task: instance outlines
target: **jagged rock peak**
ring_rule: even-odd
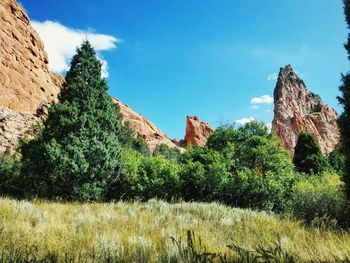
[[[208,139],[213,133],[214,131],[212,127],[207,123],[202,121],[196,116],[187,116],[186,128],[185,143],[187,145],[197,145],[203,147],[206,143]]]
[[[301,131],[309,132],[314,134],[323,152],[327,154],[333,150],[339,143],[339,132],[337,124],[338,115],[336,111],[324,104],[319,96],[309,91],[306,86],[303,80],[301,80],[291,66],[292,65],[288,65],[280,70],[274,92],[274,118],[272,124],[272,130],[282,141],[286,149],[290,150],[293,154],[298,136]]]

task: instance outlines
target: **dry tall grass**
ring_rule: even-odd
[[[260,212],[231,208],[215,203],[182,203],[174,204],[153,200],[146,203],[110,203],[102,204],[54,203],[39,201],[28,202],[1,198],[0,203],[0,262],[71,262],[212,262],[250,262],[257,255],[272,253],[289,262],[323,261],[350,260],[350,237],[349,233],[334,232],[320,228],[304,228],[300,222],[286,219],[280,219],[274,215]],[[188,233],[194,233],[194,237],[188,238]],[[273,251],[277,246],[279,250]]]

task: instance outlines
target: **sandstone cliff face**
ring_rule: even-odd
[[[203,147],[206,143],[208,139],[213,133],[214,131],[212,127],[207,123],[202,121],[196,116],[187,116],[185,143],[187,145],[197,145]]]
[[[152,152],[158,144],[164,144],[172,148],[177,148],[181,150],[182,149],[177,142],[172,140],[151,122],[143,116],[136,112],[127,105],[122,103],[121,101],[116,98],[112,98],[115,105],[119,107],[122,116],[122,120],[123,124],[127,123],[133,131],[135,136],[138,138],[142,138],[148,145]]]
[[[314,134],[324,154],[328,154],[338,145],[340,136],[337,124],[338,117],[336,111],[324,104],[321,100],[319,96],[314,94],[307,89],[304,82],[299,78],[290,65],[287,65],[285,68],[281,68],[279,74],[276,86],[274,92],[274,118],[272,124],[272,130],[282,141],[286,149],[290,150],[293,155],[299,132],[304,131],[309,132]]]
[[[42,104],[55,100],[60,90],[60,86],[61,78],[51,73],[48,68],[48,57],[44,50],[43,44],[35,30],[31,27],[29,19],[27,15],[21,7],[17,4],[15,0],[1,0],[0,5],[0,109],[7,108],[17,112],[28,112],[35,113]]]
[[[36,115],[42,105],[56,100],[63,80],[59,75],[52,74],[48,68],[48,60],[47,55],[44,50],[43,44],[38,35],[31,26],[28,16],[15,0],[1,0],[0,3],[0,153],[6,151],[10,151],[16,143],[18,137],[23,135],[29,132],[32,123],[35,123],[41,117]]]

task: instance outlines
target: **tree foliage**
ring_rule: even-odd
[[[328,167],[328,163],[326,159],[323,155],[321,151],[320,147],[313,134],[305,132],[301,132],[298,137],[297,143],[295,149],[293,161],[297,171],[309,174],[318,174],[327,169]]]
[[[342,79],[343,83],[340,87],[340,90],[342,94],[341,97],[338,97],[339,103],[343,106],[344,110],[342,114],[340,115],[339,119],[339,123],[341,135],[342,145],[345,157],[345,171],[344,178],[346,189],[347,197],[350,201],[350,73],[346,73],[348,74],[342,75]],[[344,11],[346,20],[348,27],[350,30],[350,0],[344,0]],[[350,60],[350,32],[347,38],[347,42],[344,46],[347,51],[348,55],[348,59]]]
[[[179,149],[170,147],[165,144],[158,144],[155,148],[153,152],[153,156],[157,156],[161,155],[165,157],[166,159],[171,160],[179,160],[181,156],[181,153]]]
[[[28,189],[35,194],[44,197],[51,198],[60,197],[66,199],[91,200],[102,199],[105,194],[106,186],[116,180],[121,163],[121,147],[118,138],[121,128],[120,115],[107,92],[108,87],[105,79],[101,77],[101,63],[89,42],[85,41],[72,59],[70,70],[66,74],[64,86],[59,98],[59,102],[51,107],[46,121],[42,130],[36,139],[22,145],[21,150],[23,158],[23,173],[28,184]]]
[[[335,149],[328,155],[328,162],[331,168],[336,171],[343,175],[343,174],[345,170],[345,157],[342,151],[343,150]]]

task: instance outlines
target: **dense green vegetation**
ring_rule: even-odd
[[[343,106],[344,110],[339,119],[339,123],[341,134],[342,144],[343,150],[345,157],[345,167],[346,167],[344,176],[344,180],[346,184],[346,191],[348,200],[350,200],[350,72],[342,76],[343,83],[340,89],[342,96],[338,98],[339,102]],[[344,8],[346,20],[349,30],[350,28],[350,0],[344,0]],[[349,60],[350,60],[350,33],[347,38],[347,42],[344,46],[347,51]]]

